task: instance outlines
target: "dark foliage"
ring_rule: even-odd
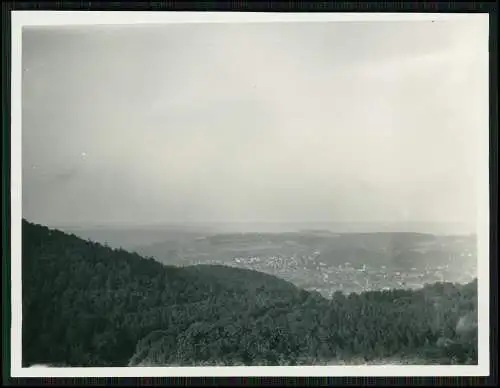
[[[477,363],[477,282],[465,286],[441,283],[428,286],[418,291],[396,290],[345,295],[338,293],[330,301],[316,293],[304,291],[287,282],[259,272],[219,266],[169,267],[126,251],[110,248],[57,231],[23,221],[23,364],[61,364],[73,366],[110,366],[174,364],[179,365],[239,364],[254,365],[289,365],[359,359],[368,361],[396,358],[417,359],[421,362],[460,363]]]

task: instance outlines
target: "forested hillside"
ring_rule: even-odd
[[[373,361],[393,358],[442,363],[477,363],[477,282],[465,286],[443,283],[431,285],[417,291],[398,290],[345,295],[337,293],[331,301],[316,293],[306,292],[285,281],[259,272],[219,266],[170,267],[125,251],[113,249],[23,220],[23,364],[61,364],[75,366],[179,365],[237,364],[254,365],[283,365],[326,362]]]

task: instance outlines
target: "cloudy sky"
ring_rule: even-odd
[[[475,224],[477,201],[477,132],[488,130],[487,41],[488,25],[476,19],[456,21],[174,24],[159,26],[103,26],[26,28],[23,33],[22,62],[23,218],[46,224],[135,224],[206,221],[461,222]]]

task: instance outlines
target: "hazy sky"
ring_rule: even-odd
[[[476,222],[477,131],[488,131],[488,70],[487,25],[476,20],[446,21],[403,22],[335,22],[325,23],[177,24],[158,27],[120,26],[51,27],[25,29],[23,35],[23,217],[45,224],[147,223],[194,221],[317,221],[349,222],[398,221]]]

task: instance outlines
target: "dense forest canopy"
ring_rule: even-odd
[[[307,292],[281,279],[255,271],[212,265],[183,267],[166,266],[152,259],[119,249],[114,249],[55,230],[23,221],[23,255],[22,259],[23,301],[23,365],[42,364],[79,366],[176,365],[285,365],[351,362],[374,362],[393,359],[422,363],[477,363],[477,280],[465,285],[436,283],[419,290],[388,290],[346,295],[339,292],[330,300],[315,292]]]

